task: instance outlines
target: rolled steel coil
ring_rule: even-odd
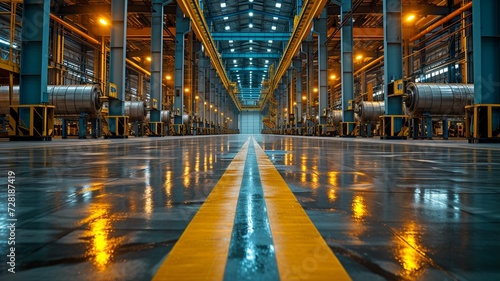
[[[135,121],[144,120],[147,114],[146,102],[142,101],[125,101],[124,104],[124,115],[129,117],[129,121],[133,122]]]
[[[171,123],[171,119],[170,112],[169,110],[161,110],[160,115],[160,121],[164,123],[169,124]],[[145,118],[145,122],[150,122],[150,112],[148,112]]]
[[[465,115],[465,106],[473,103],[474,97],[474,84],[448,84],[426,83],[415,83],[411,82],[407,86],[406,90],[405,103],[410,114],[417,116],[425,114],[448,116]]]
[[[330,110],[329,113],[330,122],[336,124],[342,122],[342,117],[343,115],[342,110]]]
[[[355,111],[357,119],[359,119],[359,121],[370,121],[375,122],[379,121],[379,117],[385,114],[385,102],[383,101],[363,101],[357,104],[357,106],[356,111]]]
[[[91,84],[86,85],[50,85],[46,87],[49,95],[49,104],[55,106],[55,116],[68,116],[77,115],[81,113],[86,113],[92,116],[99,114],[102,105],[100,99],[102,95],[102,92],[99,85]],[[0,86],[0,114],[9,114],[9,86]],[[12,104],[14,105],[19,104],[19,86],[13,86],[13,97]]]
[[[187,114],[183,114],[182,117],[182,123],[186,126],[190,126],[191,124],[191,116]]]

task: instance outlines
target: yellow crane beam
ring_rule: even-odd
[[[321,12],[326,4],[327,0],[305,0],[300,14],[295,22],[291,37],[276,69],[274,76],[270,77],[269,89],[264,93],[264,97],[261,101],[260,108],[262,110],[272,94],[276,89],[281,78],[285,74],[291,63],[293,58],[297,53],[302,42],[310,32],[313,18],[318,16]]]
[[[210,58],[212,63],[218,74],[223,84],[239,111],[241,111],[242,106],[239,100],[235,95],[233,87],[235,84],[229,80],[220,56],[216,48],[215,42],[212,37],[202,11],[197,0],[182,0],[177,2],[184,13],[186,15],[192,20],[192,28],[199,40],[201,40]]]

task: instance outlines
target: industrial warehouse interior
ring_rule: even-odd
[[[490,0],[127,0],[0,0],[0,260],[0,280],[227,280],[500,280],[500,160],[500,1]]]

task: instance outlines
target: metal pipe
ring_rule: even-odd
[[[66,28],[74,32],[85,39],[91,43],[98,45],[102,44],[101,43],[101,42],[97,40],[88,34],[84,32],[70,24],[53,14],[50,14],[50,18],[54,21],[60,24]]]
[[[146,105],[144,101],[125,101],[124,104],[124,115],[129,117],[129,121],[131,122],[140,120],[144,120],[147,114],[147,110]]]
[[[160,115],[160,121],[166,124],[171,124],[171,114],[169,110],[161,110]],[[148,112],[145,118],[145,122],[150,122],[150,112]]]
[[[67,29],[76,33],[83,38],[92,43],[97,45],[101,45],[101,42],[98,40],[89,35],[89,34],[85,33],[74,26],[61,19],[55,15],[51,13],[50,18],[55,21],[59,23]],[[144,74],[148,76],[151,76],[150,72],[138,65],[138,64],[127,58],[126,61],[129,65]],[[109,50],[109,47],[105,49]]]
[[[359,121],[370,121],[375,122],[379,121],[380,116],[385,114],[385,102],[383,101],[363,101],[358,104],[357,105],[355,111],[356,116]]]
[[[411,115],[421,115],[425,114],[451,116],[461,115],[465,115],[465,106],[473,103],[474,97],[474,84],[446,84],[424,83],[415,83],[411,82],[407,85],[406,94],[404,100],[406,107]]]
[[[441,19],[435,23],[421,31],[421,32],[411,38],[410,39],[410,43],[411,42],[415,41],[429,33],[441,25],[451,20],[462,13],[472,8],[472,2],[469,3],[459,8],[445,17]]]
[[[49,104],[55,106],[55,116],[66,116],[77,115],[82,113],[86,113],[92,116],[99,114],[101,107],[101,99],[102,94],[100,86],[96,84],[90,84],[86,85],[50,85],[46,87],[49,94]],[[9,86],[0,86],[0,114],[9,114]],[[19,104],[19,86],[14,86],[13,89],[12,104]]]

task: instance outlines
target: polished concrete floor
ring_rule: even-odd
[[[322,269],[314,255],[296,254],[287,269],[281,259],[283,249],[300,248],[303,244],[287,245],[288,231],[310,232],[289,216],[286,206],[297,211],[289,202],[276,203],[277,196],[271,195],[274,183],[291,191],[306,214],[342,267],[353,280],[500,280],[500,146],[496,144],[468,144],[464,141],[399,141],[257,135],[211,136],[151,138],[132,138],[124,140],[54,140],[50,142],[0,142],[0,180],[2,185],[0,223],[0,280],[170,280],[167,263],[175,265],[174,252],[195,222],[194,217],[210,226],[212,220],[231,220],[223,229],[227,251],[221,260],[222,277],[205,276],[207,280],[316,280],[313,272]],[[230,198],[234,211],[211,213],[213,204],[228,203],[223,200],[206,200],[211,191],[224,187],[235,195]],[[15,173],[15,204],[13,217],[8,212],[9,195],[7,188],[9,171]],[[12,266],[7,263],[12,245],[8,245],[11,223],[15,223],[15,274],[8,271]],[[283,184],[265,179],[269,169],[276,169],[284,180]],[[239,186],[224,180],[228,170],[236,171],[230,176],[241,178]],[[202,204],[212,219],[196,215]],[[280,220],[288,223],[284,232],[276,232]],[[264,152],[272,164],[265,164],[260,151]],[[335,276],[324,276],[323,280],[337,280]],[[186,280],[193,280],[191,272],[186,272]],[[191,250],[205,247],[192,244]],[[286,269],[292,275],[284,275]]]

